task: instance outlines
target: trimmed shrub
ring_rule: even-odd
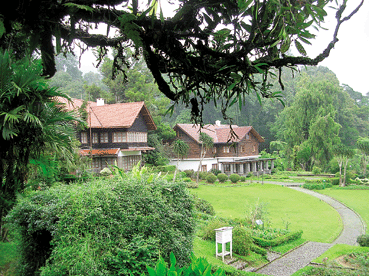
[[[221,174],[221,170],[217,169],[211,169],[210,172],[217,176],[220,172]]]
[[[246,178],[245,176],[241,176],[240,179],[241,182],[245,182]]]
[[[247,177],[249,178],[254,176],[253,172],[248,172]]]
[[[113,275],[141,275],[146,269],[146,265],[154,265],[160,254],[164,259],[168,260],[170,252],[175,253],[179,266],[189,262],[195,229],[193,210],[194,201],[183,183],[168,183],[162,178],[154,178],[144,175],[136,175],[132,173],[120,178],[100,179],[83,184],[65,185],[56,186],[44,191],[35,191],[20,199],[19,202],[9,214],[6,219],[20,238],[18,242],[22,251],[20,255],[20,275]]]
[[[265,247],[264,248],[268,247],[272,247],[280,245],[285,243],[289,241],[295,240],[301,238],[303,231],[298,231],[296,232],[292,232],[288,234],[281,236],[271,240],[267,240],[262,238],[253,236],[254,243],[255,243],[261,247]]]
[[[181,180],[186,183],[193,181],[192,180],[192,179],[188,177],[186,177]]]
[[[227,179],[228,181],[228,176],[226,174],[222,173],[221,173],[217,175],[217,177],[220,183],[224,183]]]
[[[233,248],[234,252],[238,254],[243,256],[247,256],[249,254],[251,246],[253,243],[251,232],[248,228],[241,226],[237,226],[232,229]]]
[[[330,181],[332,185],[339,185],[339,177],[333,177],[335,178],[331,178]]]
[[[199,178],[202,180],[206,180],[207,176],[211,174],[210,172],[201,171],[199,174]]]
[[[252,243],[250,247],[250,249],[251,251],[261,255],[264,256],[268,255],[267,254],[267,250],[256,245],[257,244]]]
[[[264,179],[272,179],[272,176],[269,174],[264,174],[263,178],[264,176]]]
[[[195,206],[196,210],[202,213],[205,213],[214,216],[215,214],[215,212],[213,206],[208,201],[204,199],[198,198],[195,197]]]
[[[369,236],[368,234],[365,234],[358,236],[357,241],[357,244],[358,242],[360,246],[365,247],[369,247]]]
[[[317,182],[313,183],[305,183],[302,187],[306,189],[313,190],[323,190],[323,189],[332,187],[332,184],[329,182],[321,183],[323,182]]]
[[[212,173],[210,174],[206,177],[206,180],[207,182],[212,184],[216,181],[217,177]]]
[[[165,165],[161,166],[157,166],[157,169],[162,172],[167,172],[174,173],[175,169],[176,171],[176,166],[174,165]]]
[[[112,173],[110,169],[109,168],[105,168],[100,171],[100,175],[104,176],[108,176],[112,175]]]
[[[229,180],[230,179],[232,183],[236,183],[240,180],[240,176],[237,174],[232,174],[229,176]]]

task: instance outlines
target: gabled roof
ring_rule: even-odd
[[[238,142],[242,140],[247,134],[252,133],[259,142],[264,142],[264,140],[260,134],[251,126],[242,126],[240,127],[236,125],[232,125],[232,129],[231,129],[230,125],[209,125],[204,126],[201,130],[201,132],[205,133],[212,137],[215,144],[220,143],[227,143]],[[185,132],[186,134],[198,143],[201,143],[199,137],[200,139],[200,126],[192,124],[177,124],[174,129],[178,128]],[[232,131],[236,134],[232,136]]]
[[[156,126],[144,102],[121,103],[113,104],[106,104],[99,106],[95,102],[87,101],[87,110],[88,116],[87,123],[89,127],[94,128],[127,128],[131,127],[141,112],[145,121],[149,130],[156,130]],[[81,107],[83,103],[83,100],[73,99],[72,103],[62,100],[58,99],[59,102],[66,104],[66,109],[76,109]]]

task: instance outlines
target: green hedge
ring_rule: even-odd
[[[167,261],[171,252],[175,253],[179,265],[187,263],[190,257],[195,229],[194,212],[194,201],[183,183],[169,183],[162,178],[154,178],[147,176],[133,173],[120,178],[101,179],[83,184],[65,185],[54,187],[44,191],[34,191],[26,197],[20,198],[19,202],[7,217],[7,221],[20,236],[19,244],[22,250],[20,259],[19,274],[24,275],[139,275],[146,270],[146,265],[154,265],[160,254]]]
[[[258,246],[257,245],[253,243],[250,248],[251,251],[258,254],[263,255],[261,256],[266,256],[267,254],[267,250]]]
[[[317,182],[315,183],[305,183],[302,187],[306,189],[313,190],[323,190],[323,189],[332,187],[332,184],[329,182],[321,183]]]
[[[289,241],[295,240],[301,238],[303,231],[299,231],[295,232],[292,232],[283,236],[278,237],[272,240],[267,240],[262,238],[256,237],[253,236],[254,243],[260,246],[265,248],[268,247],[272,247],[280,245],[285,243]]]

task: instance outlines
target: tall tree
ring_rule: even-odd
[[[107,47],[115,48],[114,68],[131,63],[126,56],[127,49],[135,48],[135,54],[142,54],[161,92],[174,103],[183,103],[191,109],[193,118],[200,122],[204,104],[214,100],[224,111],[236,101],[241,102],[251,92],[257,89],[259,97],[273,98],[280,95],[269,90],[269,78],[274,75],[274,69],[278,72],[281,68],[300,65],[316,65],[328,57],[338,40],[338,31],[342,24],[350,19],[360,8],[365,0],[360,1],[355,9],[347,12],[347,0],[343,0],[341,4],[336,1],[265,1],[233,0],[217,1],[179,0],[178,8],[172,17],[165,17],[159,1],[149,1],[149,6],[145,3],[134,0],[80,0],[68,1],[17,0],[7,3],[7,8],[0,11],[0,47],[8,47],[9,37],[15,33],[21,33],[29,40],[30,52],[39,47],[43,63],[44,75],[49,77],[55,74],[55,54],[72,50],[72,42],[83,41],[80,45],[83,51],[90,47],[97,47],[98,62],[108,53]],[[310,43],[316,36],[310,32],[312,26],[319,29],[327,14],[327,10],[332,4],[336,9],[336,24],[332,38],[322,53],[315,57],[307,57],[303,44]],[[91,28],[101,23],[108,27],[105,34],[93,34]],[[290,56],[287,51],[294,47],[300,52],[299,56]],[[260,75],[262,82],[257,81],[255,75]]]
[[[212,149],[214,145],[214,143],[213,138],[208,135],[208,134],[201,132],[200,133],[200,138],[199,138],[201,145],[200,155],[200,159],[197,174],[196,183],[200,182],[199,181],[199,174],[202,167],[202,162],[205,156],[206,152]]]
[[[182,159],[188,155],[189,151],[189,147],[187,143],[186,143],[182,140],[176,140],[173,145],[173,151],[177,158],[177,164],[175,172],[173,179],[173,181],[175,181],[177,172],[178,171],[179,161],[180,157]]]

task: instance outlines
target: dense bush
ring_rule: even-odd
[[[102,179],[84,184],[64,185],[51,188],[45,191],[36,191],[21,199],[14,209],[9,213],[7,220],[19,234],[21,238],[19,242],[22,250],[20,260],[20,275],[58,275],[125,275],[129,274],[138,275],[146,270],[146,265],[153,265],[158,258],[159,254],[167,260],[171,251],[177,256],[178,264],[184,264],[189,260],[195,227],[193,216],[193,200],[183,183],[168,183],[165,179],[149,177],[138,173],[127,175],[121,178]]]
[[[366,235],[364,234],[359,236],[358,235],[357,242],[358,244],[363,247],[369,247],[369,236],[367,233]]]
[[[213,206],[207,200],[195,197],[194,198],[195,206],[196,210],[202,213],[205,213],[214,216],[215,214],[215,212]]]
[[[204,180],[206,180],[206,177],[211,173],[208,172],[203,171],[199,172],[199,179]]]
[[[156,169],[162,172],[169,172],[174,173],[175,169],[176,171],[176,166],[174,165],[165,165],[161,166],[157,166]]]
[[[192,181],[192,179],[188,177],[186,177],[182,179],[182,181],[187,183]]]
[[[233,250],[236,253],[243,256],[247,256],[249,254],[252,243],[253,245],[253,240],[251,236],[251,232],[248,228],[241,226],[237,226],[232,229]]]
[[[248,172],[247,177],[249,178],[254,176],[253,172],[249,171],[251,172]]]
[[[267,240],[262,238],[253,236],[254,243],[262,247],[272,247],[280,245],[285,243],[289,241],[295,240],[301,238],[302,234],[302,231],[298,231],[296,232],[292,232],[282,236],[280,236],[276,238],[271,240]]]
[[[314,183],[305,183],[302,187],[306,189],[313,190],[323,190],[323,189],[332,187],[332,184],[329,182],[324,182],[326,183],[320,182],[316,182]]]
[[[232,183],[236,183],[240,180],[240,176],[237,174],[232,174],[229,176],[229,180],[230,179]]]
[[[221,173],[217,175],[217,177],[220,183],[224,183],[227,179],[228,181],[228,176],[226,174],[222,173]]]
[[[229,226],[227,222],[223,220],[218,218],[215,218],[211,220],[202,228],[202,232],[201,236],[204,240],[208,240],[215,241],[215,229],[221,228],[222,227]]]
[[[240,179],[241,182],[245,182],[246,178],[245,176],[241,176]]]
[[[320,168],[316,166],[314,166],[312,170],[312,173],[315,175],[321,174],[322,171],[321,168]]]
[[[332,185],[339,185],[339,177],[333,177],[335,178],[331,178],[330,181]]]
[[[216,180],[217,179],[216,175],[215,175],[212,173],[211,173],[206,177],[206,181],[209,183],[213,184]]]
[[[185,173],[187,177],[192,178],[194,177],[194,170],[184,170],[184,174]]]
[[[272,176],[269,174],[265,174],[263,175],[264,179],[272,179]]]

